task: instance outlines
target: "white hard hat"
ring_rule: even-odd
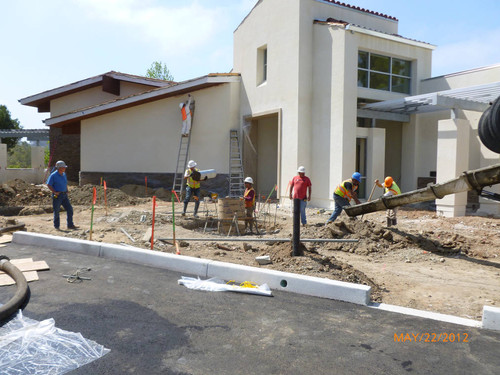
[[[303,166],[299,166],[297,170],[297,172],[301,173],[305,173],[305,167]]]
[[[56,168],[67,168],[67,166],[64,161],[60,160],[61,161],[57,161],[55,165]]]
[[[188,167],[191,168],[196,167],[197,165],[197,163],[195,161],[191,160],[188,162]]]
[[[254,184],[253,183],[253,179],[250,177],[246,177],[244,181],[246,183]]]
[[[184,105],[184,103],[180,103],[179,106],[180,109],[182,109]]]

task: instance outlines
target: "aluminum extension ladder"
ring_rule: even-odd
[[[229,197],[239,197],[243,196],[245,188],[243,178],[244,180],[244,174],[240,148],[238,130],[230,130],[230,139],[229,172]]]
[[[192,119],[191,122],[191,127],[187,137],[181,136],[178,152],[177,162],[175,172],[172,189],[174,191],[178,194],[180,200],[185,187],[184,174],[187,168],[190,144],[191,134],[193,128],[194,112],[194,107],[191,112]]]

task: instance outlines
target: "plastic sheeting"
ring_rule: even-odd
[[[0,373],[4,375],[18,375],[22,374],[39,375],[54,375],[63,374],[89,363],[107,354],[110,350],[95,342],[84,338],[80,333],[68,332],[55,327],[55,321],[51,319],[44,320],[39,322],[28,318],[24,318],[20,310],[16,316],[0,328]]]
[[[236,292],[268,296],[272,296],[271,290],[267,284],[263,284],[259,286],[249,282],[245,282],[239,285],[227,283],[220,279],[212,278],[205,280],[182,276],[182,277],[178,282],[179,285],[183,285],[190,289],[216,292],[225,291]]]

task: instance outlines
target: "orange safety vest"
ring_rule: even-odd
[[[397,195],[401,194],[400,188],[398,186],[395,182],[393,182],[390,188],[386,187],[385,186],[385,191],[386,193],[390,191],[394,194],[392,195]]]
[[[196,181],[192,179],[191,174],[191,169],[187,169],[185,173],[186,176],[190,175],[189,176],[189,178],[187,180],[187,185],[190,187],[195,189],[200,187],[201,186],[200,181]],[[194,170],[199,172],[199,169],[197,168]]]
[[[345,198],[349,201],[352,199],[351,192],[345,187],[345,183],[348,182],[350,182],[353,187],[353,193],[356,189],[357,191],[357,186],[353,184],[352,179],[349,179],[344,181],[335,188],[334,194],[338,195]]]
[[[244,197],[247,197],[250,192],[253,191],[254,191],[254,195],[252,201],[249,201],[245,199],[245,207],[248,208],[253,207],[255,203],[255,191],[253,187],[249,187],[251,188],[246,189],[244,193]]]
[[[182,118],[183,122],[184,121],[188,118],[187,117],[186,105],[184,105],[181,110]],[[192,112],[190,111],[189,111],[190,113]]]

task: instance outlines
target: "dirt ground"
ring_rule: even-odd
[[[453,218],[438,217],[433,211],[421,211],[402,208],[398,214],[398,226],[389,228],[385,227],[385,211],[368,214],[362,218],[350,219],[344,212],[334,224],[324,225],[331,212],[315,208],[307,208],[308,224],[301,228],[301,238],[328,239],[351,239],[357,242],[306,242],[302,243],[303,256],[292,257],[291,242],[250,241],[250,236],[233,237],[238,239],[249,238],[246,242],[214,241],[228,233],[219,233],[216,223],[206,217],[216,217],[216,202],[201,202],[198,220],[192,217],[194,203],[190,203],[187,217],[180,217],[181,204],[175,203],[175,234],[180,244],[181,255],[192,256],[368,285],[372,286],[372,301],[386,303],[481,320],[483,305],[500,306],[500,219],[472,216]],[[154,251],[176,253],[171,240],[173,233],[172,206],[170,195],[165,189],[147,190],[147,196],[144,186],[128,185],[120,189],[107,189],[105,205],[102,188],[97,187],[97,200],[93,217],[92,240],[127,245],[149,249],[151,245],[145,234],[152,224],[152,195],[158,196],[155,212]],[[79,230],[54,230],[52,222],[51,197],[46,187],[14,180],[0,186],[0,216],[0,227],[8,226],[7,220],[25,223],[27,231],[89,240],[91,210],[92,186],[70,187],[70,198],[75,212],[74,219]],[[290,206],[288,201],[281,208],[274,204],[260,205],[259,224],[263,239],[291,238],[293,226]],[[269,254],[272,263],[259,266],[255,257]],[[183,240],[190,238],[205,238],[205,241]],[[61,218],[62,228],[66,217],[63,211]]]

